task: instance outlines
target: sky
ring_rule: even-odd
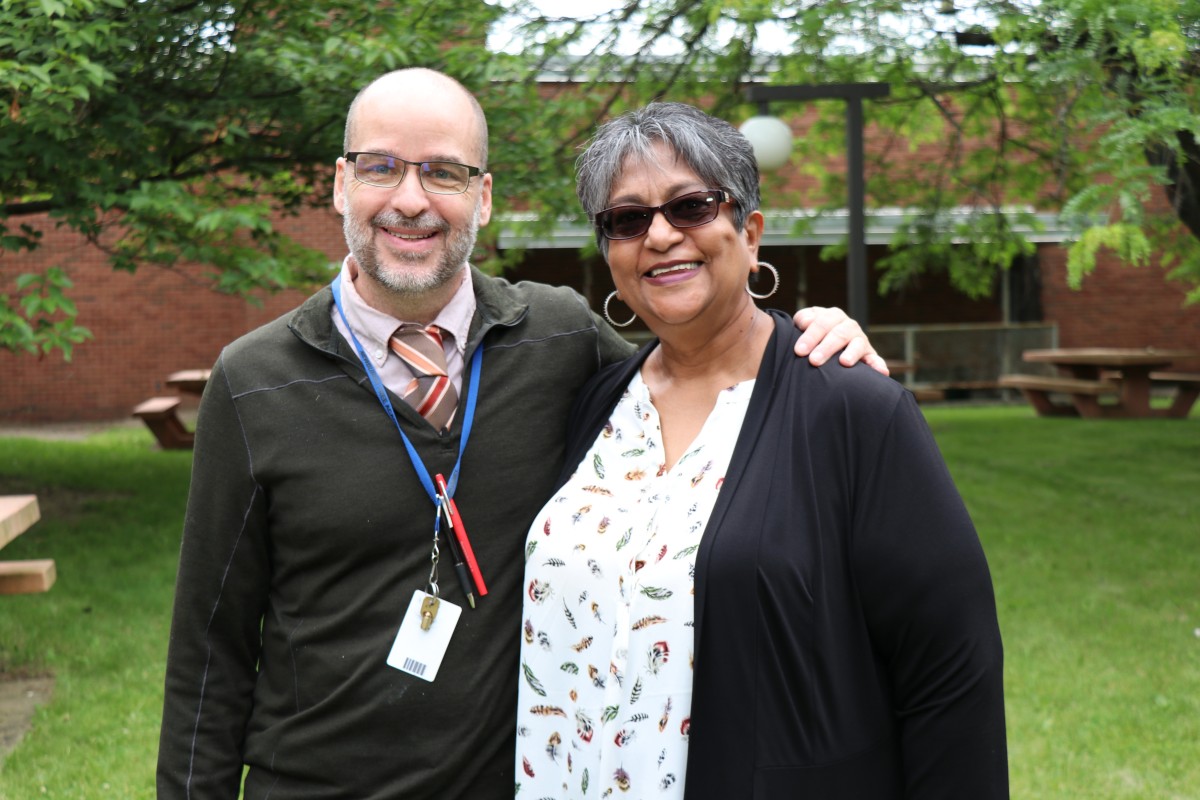
[[[986,24],[989,18],[977,7],[977,0],[954,0],[955,13],[951,16],[936,13],[941,6],[941,0],[912,0],[912,6],[924,12],[907,17],[890,15],[877,21],[910,41],[919,42],[931,36],[979,24]],[[572,18],[581,16],[581,7],[589,16],[597,16],[623,7],[627,0],[525,0],[522,4],[533,8],[545,16]],[[784,25],[766,21],[757,27],[756,50],[764,54],[788,52],[793,38]],[[495,26],[489,40],[490,50],[501,52],[519,52],[522,46],[516,30],[518,19],[511,13],[508,18]],[[632,24],[622,35],[617,48],[617,52],[632,53],[640,51],[642,42]],[[676,37],[664,37],[651,51],[655,55],[668,56],[677,54],[682,48]],[[580,54],[588,51],[597,39],[583,40],[572,50]],[[847,38],[838,43],[849,50],[861,49],[861,44]],[[501,7],[513,9],[521,0],[494,0]],[[722,25],[718,23],[717,32],[719,37]]]
[[[502,52],[517,52],[520,48],[520,42],[515,36],[515,20],[510,17],[507,23],[502,22],[495,27],[489,39],[489,49]],[[572,18],[580,15],[581,0],[529,0],[529,4],[546,16]],[[765,52],[780,52],[788,47],[789,37],[780,24],[766,23],[759,27],[759,49]],[[622,0],[582,0],[588,15],[595,16],[612,11],[626,5]],[[641,49],[641,40],[631,25],[623,34],[617,48],[618,52],[634,53]],[[678,39],[667,37],[651,51],[658,55],[675,55],[681,50]],[[590,40],[584,40],[574,49],[581,53],[586,51],[596,42],[594,37]],[[513,0],[499,0],[499,6],[510,8],[514,6]]]

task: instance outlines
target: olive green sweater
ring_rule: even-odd
[[[331,324],[331,291],[326,287],[297,309],[228,345],[217,362],[201,403],[168,658],[158,773],[158,798],[236,798],[245,763],[245,799],[509,798],[513,791],[512,761],[523,543],[531,518],[550,495],[561,465],[567,415],[579,387],[603,365],[629,355],[630,347],[591,313],[577,293],[538,284],[514,284],[473,272],[477,306],[465,357],[484,347],[478,408],[455,496],[490,592],[469,609],[446,561],[441,570],[442,597],[464,608],[436,680],[430,684],[384,663],[413,590],[427,587],[435,508],[421,487],[394,425],[383,411],[352,348]],[[396,416],[431,472],[450,473],[458,451],[463,413],[443,437],[394,396]]]

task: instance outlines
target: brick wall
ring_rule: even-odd
[[[1042,257],[1042,300],[1045,319],[1058,323],[1061,346],[1160,347],[1200,349],[1200,305],[1184,307],[1185,292],[1181,284],[1168,281],[1163,270],[1157,263],[1136,269],[1119,265],[1112,257],[1101,257],[1095,272],[1085,278],[1080,290],[1071,290],[1066,283],[1066,254],[1063,248],[1047,248]],[[1181,368],[1200,369],[1200,361],[1176,366]]]
[[[8,283],[17,274],[56,264],[64,267],[75,286],[69,293],[77,304],[79,324],[91,330],[94,338],[76,347],[71,362],[64,362],[58,353],[43,357],[0,351],[0,423],[106,420],[128,417],[137,402],[164,391],[163,380],[174,370],[212,366],[223,345],[296,305],[305,295],[295,291],[261,296],[262,307],[208,289],[203,268],[192,266],[173,271],[144,267],[135,274],[113,271],[101,252],[75,235],[56,231],[45,219],[35,222],[45,233],[45,246],[32,254],[2,255],[3,275]],[[329,212],[315,211],[282,224],[298,238],[340,260],[343,246],[339,218]],[[0,291],[12,291],[11,282]]]

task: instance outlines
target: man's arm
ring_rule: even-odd
[[[249,459],[222,366],[218,360],[201,404],[168,651],[157,779],[158,800],[234,800],[238,795],[243,766],[243,741],[251,707],[260,643],[261,619],[270,582],[269,559],[265,546],[266,504],[249,471]]]
[[[861,361],[886,376],[889,372],[886,362],[876,351],[857,321],[851,318],[841,308],[812,306],[796,311],[793,321],[803,332],[795,347],[797,357],[808,357],[813,366],[820,366],[836,353],[843,351],[838,361],[847,368]],[[632,354],[634,348],[597,314],[591,313],[600,332],[600,359],[602,365],[621,360]]]
[[[812,306],[801,309],[794,316],[795,325],[803,331],[795,347],[796,356],[807,357],[814,366],[821,366],[832,356],[842,349],[839,362],[847,367],[861,361],[886,376],[889,372],[886,361],[877,353],[857,321],[851,318],[841,308]]]

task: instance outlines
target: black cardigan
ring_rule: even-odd
[[[886,800],[890,798],[1007,798],[1008,794],[1001,643],[990,576],[978,537],[920,410],[904,388],[864,366],[814,368],[790,352],[797,333],[788,317],[774,312],[776,333],[768,346],[721,493],[702,539],[696,568],[695,668],[686,798],[821,798],[825,800]],[[564,480],[586,453],[654,342],[630,359],[605,369],[586,386],[574,410]]]

